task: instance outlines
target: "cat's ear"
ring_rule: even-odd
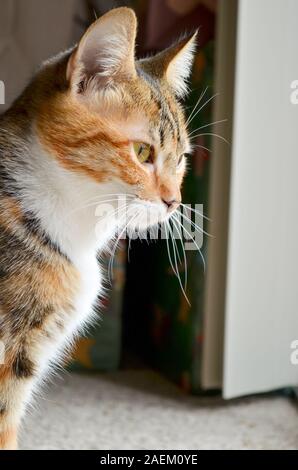
[[[82,38],[76,49],[72,54],[69,60],[67,68],[67,76],[72,88],[77,92],[83,92],[91,82],[97,87],[101,88],[106,87],[118,81],[129,79],[136,75],[135,62],[135,41],[137,26],[137,22],[135,14],[131,8],[121,7],[110,11],[101,17],[91,25]]]
[[[141,60],[142,68],[147,69],[150,74],[160,78],[165,78],[175,93],[178,97],[182,97],[188,92],[187,82],[191,72],[196,46],[196,42],[197,32],[196,32],[190,36],[184,38],[153,57]]]

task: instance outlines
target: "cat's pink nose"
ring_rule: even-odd
[[[166,199],[162,198],[163,203],[167,206],[168,210],[168,211],[172,211],[176,209],[179,206],[180,202],[175,199]]]

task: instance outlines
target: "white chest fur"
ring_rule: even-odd
[[[55,341],[51,339],[45,341],[42,350],[38,350],[38,356],[41,363],[46,367],[48,358],[58,359],[66,344],[71,342],[76,333],[81,331],[94,315],[94,308],[97,298],[102,291],[102,274],[96,257],[97,251],[103,249],[115,233],[116,228],[111,219],[106,225],[107,229],[96,233],[96,225],[98,221],[95,202],[106,199],[108,193],[115,193],[115,187],[94,182],[86,177],[75,174],[65,170],[35,142],[32,148],[30,166],[20,176],[20,181],[24,189],[22,198],[25,209],[33,212],[39,220],[42,227],[49,236],[69,259],[79,273],[79,283],[73,298],[69,299],[71,308],[61,312],[57,312],[57,317],[63,322],[63,329],[57,329],[54,321],[48,327]]]
[[[80,275],[80,286],[75,299],[74,306],[73,324],[70,325],[70,330],[74,331],[81,327],[84,327],[85,323],[91,319],[94,312],[94,307],[98,296],[102,291],[102,276],[99,265],[95,256],[90,256],[82,260],[78,268]]]

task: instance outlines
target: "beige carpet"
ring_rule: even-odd
[[[151,371],[134,370],[94,376],[71,374],[57,379],[54,386],[49,387],[43,398],[38,399],[38,408],[30,412],[23,429],[20,448],[27,449],[261,449],[298,449],[298,413],[296,405],[289,399],[279,396],[267,396],[249,398],[225,402],[217,398],[204,398],[185,396],[173,385]]]

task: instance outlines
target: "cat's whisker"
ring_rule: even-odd
[[[116,233],[115,237],[115,241],[113,247],[110,251],[110,257],[108,265],[108,278],[111,285],[113,280],[113,275],[112,275],[114,259],[115,254],[116,250],[116,244],[117,244],[119,240]],[[127,217],[126,211],[125,213],[122,213],[119,219],[119,223],[122,217]]]
[[[104,198],[110,198],[114,197],[116,199],[114,200],[121,199],[119,200],[124,199],[122,200],[129,199],[134,199],[135,197],[135,196],[131,194],[115,193],[110,193],[99,195],[98,195],[88,198],[84,201],[84,203],[88,203],[95,200],[101,201],[103,197]]]
[[[117,246],[118,244],[123,234],[124,234],[128,227],[130,223],[131,223],[136,219],[139,214],[138,213],[134,214],[133,214],[123,229],[119,236],[114,249],[114,256],[117,248]]]
[[[200,103],[206,93],[208,89],[208,86],[207,86],[204,91],[201,92],[201,94],[196,103],[188,118],[186,122],[186,127],[191,123],[193,118],[192,117],[193,115]]]
[[[168,230],[166,235],[167,247],[168,254],[170,263],[173,270],[176,275],[177,278],[181,289],[184,296],[186,300],[190,307],[190,303],[182,283],[177,262],[177,258],[176,254],[175,247],[173,240],[173,234],[171,228],[171,227],[168,221],[166,221],[166,226]],[[172,257],[171,257],[169,244],[168,237],[169,233],[171,235],[171,239],[173,248],[174,259],[175,265],[175,269],[172,261]]]
[[[195,229],[196,230],[207,236],[211,238],[214,238],[214,236],[210,234],[203,229],[195,223],[192,219],[188,217],[184,214],[182,212],[180,213],[184,220],[185,220],[191,224]]]
[[[99,194],[86,199],[85,200],[84,202],[86,203],[90,202],[94,200],[99,200],[102,198],[108,198],[113,197],[121,199],[122,198],[124,199],[129,198],[133,198],[136,196],[132,194],[118,193],[107,193],[105,194]]]
[[[108,199],[112,198],[116,200],[116,201],[120,201],[122,202],[127,200],[130,201],[134,200],[136,196],[135,195],[125,194],[120,194],[122,193],[116,194],[118,193],[112,194],[113,193],[109,194],[98,196],[95,197],[85,201],[86,202],[90,202],[94,200],[99,201],[97,202],[103,203],[106,199],[104,198],[108,198]]]
[[[176,276],[178,277],[178,274],[173,264],[171,255],[169,247],[168,234],[169,236],[168,224],[167,226],[168,222],[166,220],[164,225],[166,232],[166,241],[168,256],[169,261],[172,269]]]
[[[188,134],[189,136],[189,137],[193,135],[196,132],[210,126],[218,124],[225,122],[227,122],[227,119],[222,119],[220,120],[214,121],[212,122],[199,127],[193,130]]]
[[[185,252],[185,248],[183,242],[181,231],[177,226],[173,217],[171,217],[171,221],[173,224],[175,228],[178,233],[183,255],[184,261],[184,280],[185,292],[187,288],[187,260]]]
[[[109,197],[116,196],[123,199],[131,197],[131,198],[135,198],[135,195],[127,193],[128,194],[122,193],[108,193],[106,194],[98,195],[91,198],[89,200],[95,199],[103,197]]]
[[[118,200],[114,199],[116,200],[100,201],[101,202],[97,201],[91,202],[90,204],[86,204],[76,208],[68,212],[67,215],[68,216],[75,214],[75,213],[91,207],[95,207],[99,205],[101,203],[115,202]]]
[[[183,203],[180,203],[180,204],[184,209],[185,210],[189,210],[193,212],[198,214],[200,216],[209,221],[210,221],[212,220],[205,215],[196,209],[193,208]]]
[[[181,214],[184,220],[191,225],[194,229],[194,230],[207,236],[211,238],[215,238],[210,234],[208,233],[199,226],[189,218],[182,214]]]
[[[112,202],[123,202],[125,201],[124,197],[122,201],[121,200],[121,198],[113,198],[111,199],[101,200],[97,200],[84,205],[76,208],[69,212],[68,215],[72,214],[78,211],[89,208],[90,207],[102,205],[106,203]],[[132,199],[128,202],[130,202],[134,199]]]
[[[181,264],[182,263],[178,247],[177,246],[176,240],[174,234],[173,228],[171,227],[170,223],[169,224],[171,228],[171,232],[173,236],[173,240],[175,245],[178,259],[179,264]],[[169,219],[169,222],[173,221],[170,219]]]
[[[124,227],[117,238],[115,243],[114,245],[113,252],[112,252],[109,264],[109,276],[112,274],[113,268],[114,259],[117,248],[117,247],[122,236],[125,232],[126,231],[129,224],[132,223],[139,214],[137,213],[135,214],[133,214]],[[114,279],[112,278],[114,277],[109,277],[110,280]],[[125,214],[124,214],[125,216],[127,215]]]
[[[200,254],[203,264],[204,270],[204,273],[206,269],[206,265],[205,260],[203,256],[202,252],[195,240],[192,236],[183,225],[179,220],[179,219],[174,216],[177,222],[181,227],[184,232],[185,232],[195,245]]]
[[[211,132],[209,133],[203,133],[195,135],[190,138],[190,140],[192,140],[198,137],[207,136],[211,136],[216,137],[223,141],[227,144],[230,145],[230,142],[222,136],[218,134]]]
[[[182,264],[181,261],[180,255],[175,238],[173,228],[170,223],[170,218],[167,223],[168,223],[169,230],[170,232],[173,249],[175,260],[176,269],[180,276],[179,269],[180,265]]]
[[[127,258],[128,262],[130,262],[130,258],[131,242],[131,238],[129,237],[128,243]]]
[[[180,280],[180,275],[179,268],[180,264],[178,256],[176,254],[176,248],[177,248],[174,242],[174,238],[172,228],[169,221],[167,221],[168,229],[169,229],[169,233],[172,244],[174,259],[177,275]],[[180,284],[180,281],[179,282]]]
[[[115,210],[110,214],[108,214],[112,217],[116,215],[118,218],[117,222],[117,226],[121,225],[121,223],[122,217],[126,216],[127,218],[128,209],[129,211],[129,207],[128,205],[124,203],[119,207],[115,208]]]
[[[187,124],[189,125],[191,122],[205,106],[216,97],[220,94],[218,93],[216,93],[210,97],[195,113],[192,117],[191,121]]]
[[[173,234],[169,221],[166,222],[168,229],[168,235],[170,235],[170,237],[169,237],[172,243],[173,253],[174,256],[175,270],[177,278],[178,278],[179,284],[181,284],[181,282],[179,270],[179,264],[177,261],[176,250],[175,248]]]
[[[212,153],[212,150],[205,146],[198,144],[192,145],[194,144],[190,145],[193,147],[191,148],[200,148],[205,150],[211,153]]]
[[[125,210],[126,212],[128,208],[129,207],[125,204],[122,205],[114,209],[109,215],[110,218],[113,218],[115,216],[119,219],[118,222],[119,222],[121,216],[125,214]]]

